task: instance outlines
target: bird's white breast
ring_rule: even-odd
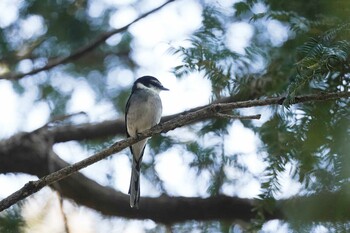
[[[162,105],[161,100],[158,94],[152,91],[144,89],[145,90],[138,90],[131,96],[130,103],[138,103],[136,104],[130,104],[128,111],[127,118],[127,129],[130,136],[136,136],[136,134],[148,129],[159,123],[162,113]]]

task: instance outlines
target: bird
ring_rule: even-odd
[[[162,113],[162,103],[159,95],[160,91],[168,91],[169,89],[165,88],[158,79],[152,76],[144,76],[139,78],[133,83],[132,90],[127,102],[125,112],[125,121],[127,137],[137,137],[138,134],[157,125],[160,121]],[[131,208],[139,208],[140,192],[140,167],[146,144],[149,138],[146,138],[130,146],[132,157],[132,164],[130,186],[129,185],[130,205]]]

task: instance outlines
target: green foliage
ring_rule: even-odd
[[[17,205],[14,206],[4,211],[0,214],[0,232],[5,233],[18,233],[22,232],[22,228],[24,224],[24,221],[21,215],[20,211],[20,207]]]
[[[233,68],[236,62],[240,61],[244,65],[248,65],[244,59],[236,53],[229,50],[225,44],[225,28],[224,24],[225,16],[215,8],[209,7],[203,10],[203,24],[202,28],[192,35],[189,41],[191,45],[187,47],[172,48],[171,51],[175,54],[179,54],[183,60],[183,64],[174,68],[174,74],[179,77],[181,77],[195,71],[199,72],[203,72],[204,76],[210,80],[212,84],[213,93],[213,97],[217,99],[221,97],[223,93],[233,93],[235,82]]]
[[[255,14],[257,1],[243,1],[234,4],[234,19],[248,22],[255,27],[256,33],[246,51],[251,52],[244,55],[235,53],[229,50],[225,41],[225,30],[232,20],[221,8],[206,7],[203,12],[203,26],[193,34],[188,47],[173,48],[173,53],[181,55],[183,63],[173,70],[179,78],[191,72],[200,72],[212,82],[214,99],[247,91],[253,92],[252,87],[258,87],[259,97],[288,93],[285,104],[292,102],[295,95],[317,91],[327,92],[349,90],[349,20],[344,21],[344,13],[350,6],[344,3],[344,9],[333,10],[334,4],[322,0],[320,5],[301,1],[264,1],[268,8],[265,12]],[[276,196],[280,193],[282,182],[281,175],[287,173],[302,185],[302,192],[309,193],[340,190],[348,186],[349,175],[348,168],[349,161],[347,157],[349,149],[349,100],[332,102],[305,104],[291,107],[282,112],[277,108],[271,109],[273,116],[260,127],[248,123],[244,125],[255,131],[263,142],[259,152],[267,164],[264,174],[260,179],[262,192],[259,196],[262,204],[258,207],[257,218],[264,219],[261,210],[270,212],[274,210]],[[197,142],[187,144],[187,150],[197,155],[192,165],[201,170],[211,170],[219,176],[212,176],[209,192],[213,195],[217,194],[224,183],[230,183],[223,171],[228,155],[220,154],[216,147],[206,147]],[[281,47],[275,47],[258,37],[264,33],[261,25],[272,20],[280,22],[289,29],[291,36]],[[213,120],[208,124],[203,124],[201,131],[204,136],[214,132],[216,136],[225,135],[228,123]],[[248,68],[241,72],[239,64],[246,68],[260,56],[267,61],[263,71],[259,74]],[[304,229],[313,229],[315,225],[304,225]],[[231,163],[233,169],[239,168],[239,163]]]
[[[298,75],[296,75],[294,80],[289,87],[288,91],[291,98],[296,94],[298,90],[306,85],[312,85],[312,87],[321,90],[335,91],[348,89],[347,83],[349,79],[348,74],[350,70],[348,63],[350,59],[350,43],[348,42],[350,33],[349,32],[349,23],[341,24],[320,36],[319,39],[311,39],[298,48],[301,58],[296,64],[298,71]],[[345,83],[338,81],[340,80],[345,80]]]
[[[345,1],[337,1],[345,8],[341,9],[335,7],[335,3],[327,1],[314,2],[296,1],[263,1],[267,6],[267,11],[256,13],[257,1],[242,1],[234,4],[234,19],[249,22],[257,31],[246,51],[253,51],[245,55],[231,52],[225,43],[225,28],[233,21],[223,9],[208,7],[203,11],[203,26],[190,37],[190,46],[174,49],[175,54],[180,54],[184,63],[174,69],[174,73],[180,77],[191,72],[201,72],[212,82],[214,98],[250,91],[254,92],[251,87],[259,87],[259,97],[277,95],[287,92],[286,106],[293,101],[294,95],[317,91],[328,92],[349,90],[349,79],[350,75],[349,64],[349,23],[345,13],[350,7]],[[348,100],[332,102],[305,104],[291,107],[282,112],[277,108],[271,109],[273,116],[259,127],[249,123],[244,124],[259,135],[262,142],[260,153],[267,165],[263,176],[260,180],[262,192],[259,196],[261,203],[260,210],[273,211],[276,196],[281,192],[281,174],[288,173],[303,186],[301,192],[310,193],[340,190],[348,185],[349,176],[348,167],[349,161],[348,157],[350,132],[349,110],[350,104]],[[215,147],[206,148],[197,143],[188,144],[187,149],[198,155],[193,165],[202,169],[218,168],[214,171],[221,176],[226,176],[222,171],[223,159],[218,163],[214,162],[219,156]],[[258,37],[264,32],[261,25],[272,20],[277,21],[288,28],[291,35],[286,42],[277,48]],[[258,74],[249,69],[239,72],[238,64],[248,67],[259,55],[267,61],[263,71]],[[213,132],[223,135],[228,124],[219,125],[215,120],[204,125],[201,131],[205,134]],[[219,187],[229,180],[213,178],[213,187]],[[212,189],[211,195],[217,193],[217,189]],[[240,165],[233,163],[233,169]],[[311,230],[316,225],[310,225]],[[304,230],[309,228],[304,225]]]
[[[178,142],[171,137],[170,137],[163,135],[157,135],[153,137],[152,137],[149,143],[150,146],[156,155],[163,152],[167,150],[170,146],[175,145],[178,143]]]

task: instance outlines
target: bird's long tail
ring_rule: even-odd
[[[140,161],[137,161],[134,157],[132,167],[131,177],[129,189],[130,199],[130,204],[131,208],[135,208],[134,207],[138,208],[139,204],[140,196]]]

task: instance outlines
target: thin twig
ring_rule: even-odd
[[[63,208],[63,199],[60,193],[58,192],[56,192],[59,200],[57,201],[59,201],[60,213],[61,213],[64,225],[65,233],[70,233],[68,222],[68,220]]]
[[[217,113],[215,116],[226,119],[238,119],[242,120],[259,119],[261,118],[261,114],[251,115],[246,116],[234,115],[227,114],[221,113]]]
[[[87,53],[93,50],[105,41],[110,37],[114,35],[125,31],[132,25],[151,14],[159,10],[170,3],[177,0],[169,0],[160,6],[142,15],[133,21],[123,27],[106,32],[99,35],[95,40],[84,46],[80,48],[71,54],[65,57],[58,58],[53,60],[41,68],[37,68],[25,73],[11,73],[0,76],[0,79],[17,80],[29,75],[33,75],[42,71],[48,70],[59,65],[67,63],[70,61],[78,59]]]
[[[70,118],[75,117],[73,116],[83,115],[87,116],[87,113],[83,111],[81,111],[79,112],[66,115],[62,115],[54,117],[48,122],[42,126],[34,130],[33,133],[38,132],[42,130],[44,130],[51,126],[52,124],[57,123],[61,121],[63,121]]]
[[[131,137],[117,142],[108,148],[72,165],[68,166],[41,178],[35,181],[31,181],[24,185],[24,187],[15,192],[6,198],[0,201],[0,211],[8,208],[19,201],[42,189],[44,187],[67,177],[82,169],[124,149],[139,141],[157,134],[164,133],[179,127],[187,125],[202,119],[215,116],[216,114],[239,108],[274,105],[280,105],[286,97],[275,97],[261,100],[254,100],[228,103],[212,104],[197,111],[187,113],[179,116],[166,122],[157,125],[141,133],[136,137]],[[316,94],[299,96],[295,97],[293,104],[315,101],[320,101],[331,100],[350,97],[350,92],[336,92],[338,93]]]

